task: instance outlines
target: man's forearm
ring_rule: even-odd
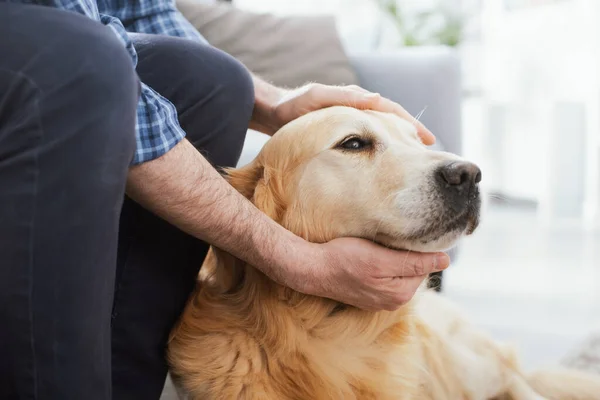
[[[131,198],[159,216],[187,233],[216,246],[254,265],[275,280],[287,285],[291,282],[284,282],[282,261],[293,261],[297,256],[294,252],[312,250],[312,245],[288,231],[273,221],[255,207],[232,187],[186,139],[164,155],[152,161],[132,167],[128,176],[127,193]]]

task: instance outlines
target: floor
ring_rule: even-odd
[[[495,204],[483,214],[482,223],[479,230],[462,242],[456,263],[450,267],[445,277],[445,294],[461,305],[478,325],[485,327],[495,338],[512,342],[520,348],[525,367],[532,368],[559,361],[592,332],[600,332],[600,233],[586,232],[577,225],[554,227],[544,227],[538,221],[534,208]]]
[[[534,207],[495,201],[484,213],[480,227],[473,236],[463,239],[456,261],[445,274],[444,294],[457,302],[478,325],[485,328],[497,339],[512,342],[520,349],[524,368],[532,368],[558,362],[591,333],[600,331],[600,232],[595,233],[585,232],[576,225],[556,227],[544,227],[538,221]],[[176,400],[172,388],[168,387],[162,400]]]

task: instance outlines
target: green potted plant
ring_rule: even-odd
[[[395,0],[375,0],[379,8],[385,16],[394,26],[400,37],[401,45],[408,46],[443,45],[453,47],[458,46],[463,38],[465,24],[463,16],[450,7],[445,6],[441,3],[429,10],[411,13],[407,11],[400,5],[401,1]]]

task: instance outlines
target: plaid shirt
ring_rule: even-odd
[[[100,22],[110,28],[120,39],[131,56],[133,65],[137,66],[137,54],[127,32],[134,32],[167,35],[191,39],[207,43],[204,39],[176,8],[174,0],[7,0],[12,1],[48,6],[80,13]],[[142,83],[142,89],[137,111],[136,138],[137,147],[132,163],[137,164],[157,158],[167,152],[186,136],[179,124],[176,109],[170,102],[148,86]]]

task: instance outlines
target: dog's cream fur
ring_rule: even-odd
[[[600,399],[600,378],[573,371],[550,371],[527,375],[521,371],[512,350],[495,342],[467,322],[456,308],[441,296],[425,290],[419,292],[409,304],[393,312],[366,312],[351,307],[339,309],[334,301],[301,294],[276,284],[253,267],[214,247],[203,268],[202,278],[171,338],[168,353],[173,375],[192,399],[259,399],[286,400],[391,399],[480,400],[496,398],[520,400],[549,399],[571,400]],[[291,231],[311,241],[324,242],[344,235],[368,238],[388,246],[418,251],[437,251],[446,249],[477,225],[476,215],[470,215],[462,224],[450,223],[454,217],[439,195],[431,176],[441,162],[461,159],[452,154],[431,151],[420,144],[413,125],[392,115],[335,107],[309,114],[285,126],[268,143],[254,162],[240,169],[228,171],[229,182],[265,213]],[[358,152],[339,147],[353,135],[365,140],[370,144]]]

